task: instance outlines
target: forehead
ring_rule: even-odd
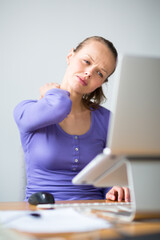
[[[96,56],[100,56],[100,57],[108,55],[108,53],[111,53],[111,50],[103,43],[99,41],[94,40],[90,40],[86,42],[85,42],[81,49],[77,52],[82,53],[90,53]]]
[[[105,68],[112,71],[115,67],[115,62],[116,62],[112,52],[111,51],[107,46],[106,44],[95,40],[91,40],[87,42],[83,45],[83,47],[76,53],[81,56],[85,55],[89,55],[95,62],[96,63],[101,65]]]

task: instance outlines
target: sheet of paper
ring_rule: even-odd
[[[64,209],[47,210],[43,210],[37,211],[35,212],[40,213],[40,217],[34,217],[29,214],[33,212],[27,211],[0,211],[0,220],[3,225],[3,226],[16,229],[22,231],[26,232],[43,233],[51,233],[74,232],[84,232],[96,230],[101,229],[105,229],[111,227],[111,224],[107,221],[103,219],[98,218],[95,216],[90,216],[77,211],[75,209],[69,208],[62,208]]]

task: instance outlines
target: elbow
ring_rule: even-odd
[[[71,111],[72,106],[72,102],[70,98],[69,97],[65,98],[67,97],[61,97],[59,106],[57,110],[58,116],[59,114],[58,121],[59,122],[60,122],[64,120],[68,115]]]
[[[29,122],[24,120],[24,116],[22,115],[24,115],[24,111],[20,111],[18,107],[16,107],[13,112],[13,117],[20,132],[29,132],[30,130]]]

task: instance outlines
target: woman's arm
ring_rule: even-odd
[[[69,96],[69,92],[66,91],[58,88],[52,85],[53,86],[46,87],[40,90],[41,97],[40,100],[29,100],[23,101],[19,104],[18,104],[14,110],[14,117],[17,124],[19,128],[20,132],[29,132],[34,131],[43,127],[60,122],[70,113],[72,104],[71,100]]]

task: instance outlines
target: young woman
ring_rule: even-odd
[[[92,186],[76,185],[72,185],[72,178],[92,160],[97,154],[101,153],[106,145],[106,140],[110,111],[99,105],[104,97],[102,89],[102,84],[108,81],[108,77],[113,73],[116,67],[117,57],[117,51],[111,42],[101,37],[94,36],[86,39],[78,45],[76,49],[72,49],[67,57],[67,68],[61,84],[53,83],[47,84],[40,88],[40,100],[29,100],[23,101],[14,109],[14,117],[19,129],[25,157],[27,177],[26,201],[32,193],[43,191],[48,192],[54,195],[55,200],[95,199],[103,199],[107,197],[108,199],[121,201],[122,200],[129,201],[129,193],[128,188],[113,187],[110,191],[108,188],[96,188]]]

